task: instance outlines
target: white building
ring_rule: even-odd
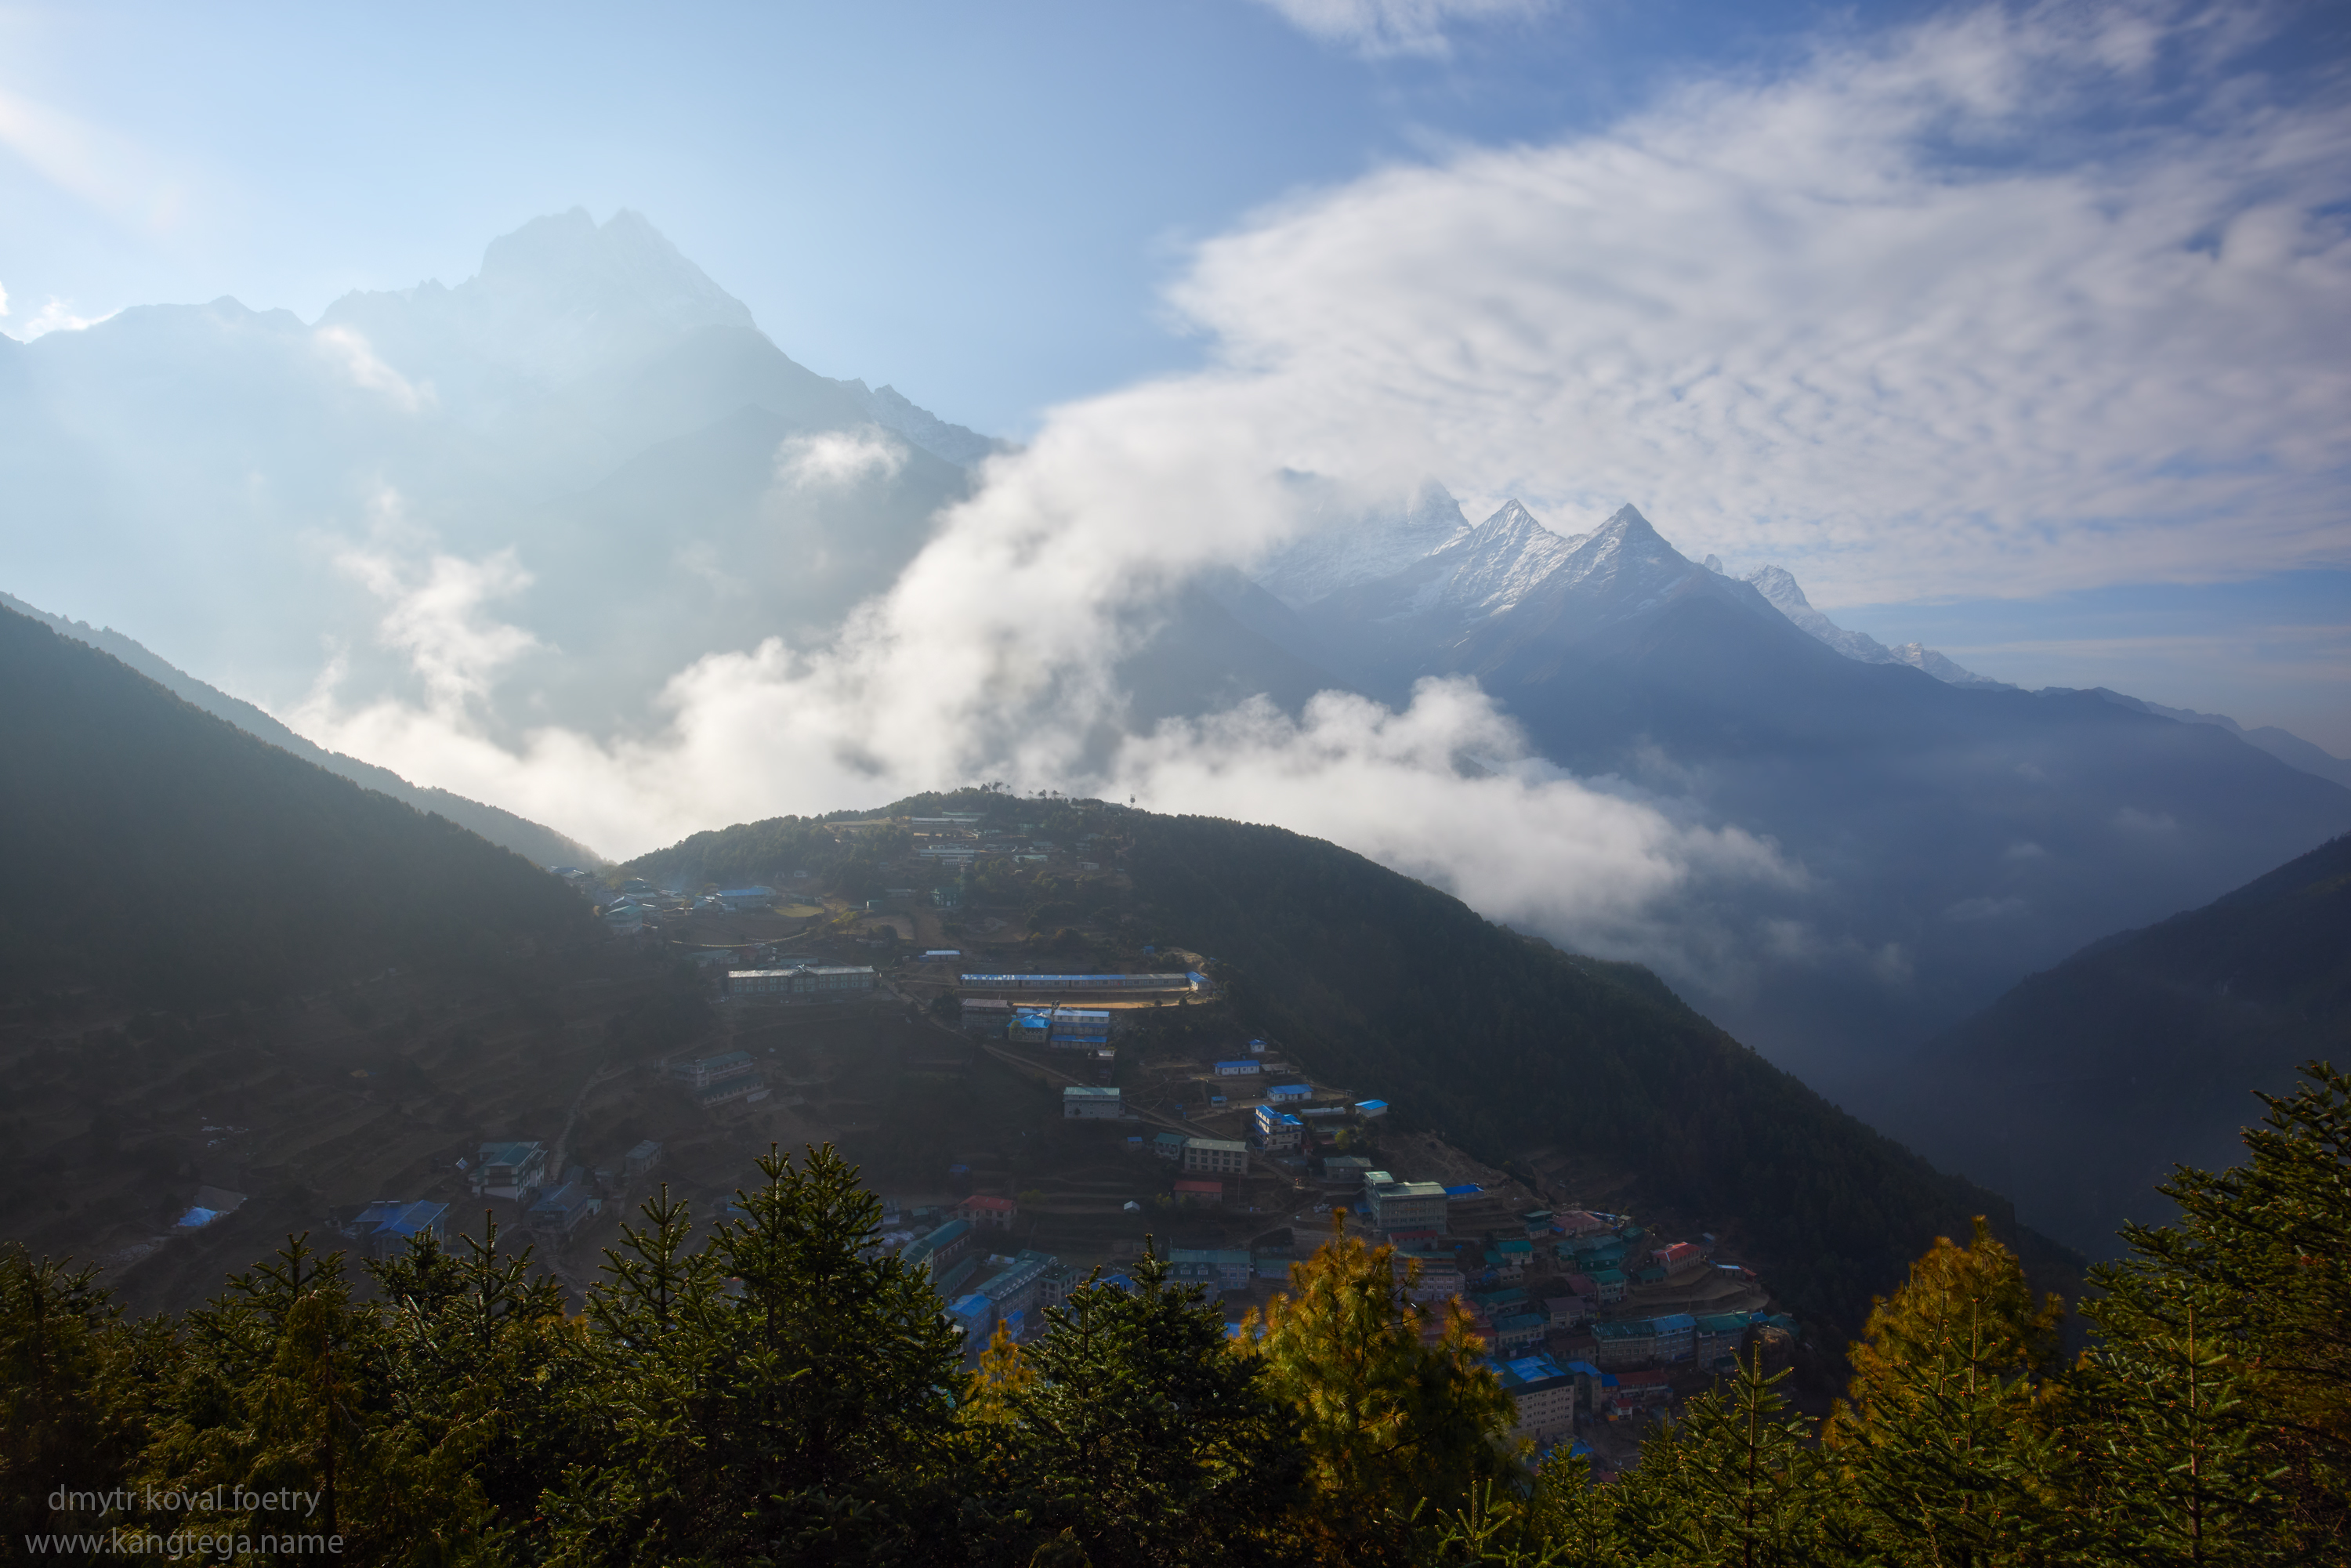
[[[1063,1113],[1065,1119],[1118,1119],[1123,1113],[1122,1091],[1116,1087],[1070,1086],[1065,1088],[1063,1095]]]

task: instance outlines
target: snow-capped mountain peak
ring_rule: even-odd
[[[1552,532],[1515,499],[1409,570],[1410,595],[1381,617],[1386,619],[1439,614],[1462,625],[1507,612],[1553,572],[1572,553],[1577,542]]]
[[[1400,502],[1366,507],[1322,480],[1301,476],[1297,482],[1307,492],[1313,520],[1305,531],[1269,555],[1252,576],[1257,584],[1293,609],[1301,609],[1343,591],[1395,575],[1470,530],[1458,502],[1441,484],[1426,480]]]
[[[1846,657],[1866,664],[1905,664],[1948,684],[1965,686],[2003,687],[2007,685],[1970,672],[1941,653],[1915,642],[1891,649],[1865,633],[1841,628],[1811,604],[1794,577],[1780,565],[1765,565],[1748,574],[1744,580],[1796,626]]]
[[[990,456],[1010,449],[1007,443],[946,422],[912,402],[889,384],[871,389],[862,380],[849,380],[838,383],[870,412],[875,422],[937,456],[965,467],[974,466]]]

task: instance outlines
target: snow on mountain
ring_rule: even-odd
[[[1325,623],[1346,622],[1367,628],[1375,626],[1425,646],[1448,643],[1477,623],[1506,612],[1557,570],[1577,543],[1550,531],[1518,501],[1510,500],[1483,522],[1382,578],[1354,585],[1316,601],[1311,619]]]
[[[1563,538],[1542,525],[1517,499],[1510,499],[1483,522],[1416,564],[1413,573],[1425,579],[1415,590],[1404,612],[1416,616],[1443,612],[1466,622],[1508,612],[1569,558],[1581,539]]]
[[[1841,628],[1811,604],[1792,575],[1778,565],[1765,565],[1742,579],[1798,627],[1844,656],[1866,664],[1905,664],[1951,685],[2007,689],[2007,684],[1971,673],[1941,653],[1915,642],[1891,649],[1865,633]],[[1708,568],[1719,573],[1722,570],[1717,558],[1708,557]]]
[[[1659,535],[1635,507],[1626,504],[1591,533],[1561,540],[1551,570],[1519,593],[1479,640],[1488,648],[1503,647],[1531,638],[1549,643],[1571,643],[1692,594],[1728,598],[1753,614],[1771,613],[1745,586],[1717,576],[1684,557]]]
[[[839,383],[871,412],[874,421],[944,460],[967,467],[975,466],[989,456],[1012,449],[1008,443],[941,420],[915,404],[887,384],[872,390],[860,379]]]
[[[1306,531],[1263,559],[1252,580],[1293,610],[1302,608],[1347,589],[1390,577],[1470,530],[1458,502],[1440,484],[1426,481],[1398,506],[1365,507],[1326,482],[1301,476],[1298,484],[1314,493],[1314,521]]]

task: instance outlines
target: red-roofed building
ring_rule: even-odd
[[[964,1199],[954,1211],[955,1217],[968,1221],[976,1229],[986,1228],[1010,1230],[1019,1207],[1015,1199],[984,1195],[974,1195]]]
[[[1608,1233],[1614,1228],[1608,1220],[1587,1210],[1576,1209],[1553,1214],[1552,1228],[1556,1232],[1571,1238]]]
[[[1694,1244],[1687,1242],[1678,1242],[1653,1250],[1650,1255],[1654,1263],[1667,1270],[1669,1274],[1704,1263],[1704,1256],[1699,1248]]]
[[[1174,1185],[1174,1195],[1177,1203],[1217,1206],[1222,1205],[1223,1185],[1220,1181],[1201,1178],[1177,1179]]]

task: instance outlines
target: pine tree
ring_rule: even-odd
[[[2101,1342],[2085,1356],[2066,1398],[2066,1435],[2082,1458],[2083,1493],[2077,1509],[2085,1547],[2117,1562],[2137,1564],[2220,1564],[2274,1561],[2280,1543],[2273,1534],[2283,1467],[2264,1452],[2245,1368],[2216,1325],[2227,1320],[2229,1308],[2207,1287],[2126,1262],[2095,1271],[2103,1297],[2084,1309],[2101,1330]]]
[[[720,1363],[729,1370],[712,1404],[715,1432],[724,1461],[746,1479],[760,1548],[808,1563],[869,1550],[881,1536],[910,1528],[909,1509],[946,1457],[955,1421],[959,1343],[927,1279],[893,1258],[864,1256],[880,1228],[882,1201],[858,1186],[857,1172],[829,1145],[810,1149],[799,1164],[773,1149],[757,1163],[765,1183],[737,1195],[740,1217],[716,1228],[711,1249],[739,1285],[732,1311],[718,1316]]]
[[[1809,1446],[1809,1422],[1782,1415],[1787,1405],[1775,1387],[1791,1373],[1762,1374],[1760,1348],[1740,1360],[1728,1387],[1691,1399],[1683,1417],[1646,1442],[1641,1463],[1621,1484],[1614,1513],[1636,1557],[1661,1556],[1676,1563],[1743,1568],[1769,1568],[1820,1562],[1827,1553],[1835,1499],[1817,1454]]]
[[[893,1259],[864,1256],[880,1221],[880,1201],[858,1187],[855,1172],[827,1145],[799,1163],[773,1150],[758,1163],[765,1183],[737,1194],[737,1217],[716,1225],[703,1249],[689,1253],[686,1208],[663,1197],[644,1207],[650,1228],[627,1228],[589,1305],[601,1371],[599,1462],[578,1470],[561,1488],[559,1562],[672,1562],[681,1557],[819,1563],[903,1555],[922,1529],[922,1506],[951,1449],[957,1346],[927,1281]]]
[[[0,1245],[0,1561],[27,1535],[57,1530],[88,1531],[102,1524],[110,1511],[48,1506],[58,1488],[88,1493],[111,1493],[128,1479],[149,1437],[147,1427],[156,1387],[169,1374],[178,1354],[165,1324],[126,1325],[93,1268],[76,1270],[47,1259],[37,1262],[21,1244]]]
[[[585,1437],[579,1461],[544,1500],[553,1541],[549,1561],[567,1565],[653,1563],[726,1555],[740,1539],[740,1508],[729,1508],[728,1478],[712,1473],[702,1435],[713,1385],[725,1370],[716,1363],[716,1319],[724,1308],[722,1277],[708,1249],[692,1249],[689,1206],[671,1199],[665,1185],[640,1207],[647,1225],[622,1224],[619,1246],[605,1249],[604,1279],[590,1289],[585,1305],[594,1371],[580,1395],[579,1416]]]
[[[144,1458],[141,1479],[157,1491],[200,1492],[225,1488],[227,1499],[300,1492],[315,1499],[301,1513],[260,1504],[210,1510],[201,1521],[208,1531],[260,1538],[297,1531],[341,1538],[340,1555],[389,1563],[466,1563],[487,1551],[491,1521],[463,1448],[444,1465],[420,1461],[420,1435],[401,1422],[390,1398],[390,1353],[380,1313],[352,1300],[340,1253],[319,1255],[297,1235],[272,1259],[230,1280],[228,1293],[187,1317],[186,1354],[162,1402],[164,1416]],[[190,1521],[168,1511],[150,1516],[149,1526],[166,1534]]]
[[[526,1562],[540,1557],[549,1546],[539,1500],[580,1453],[586,1432],[578,1409],[592,1370],[582,1322],[568,1317],[560,1288],[551,1277],[529,1275],[531,1248],[514,1255],[502,1250],[496,1220],[486,1215],[483,1238],[461,1234],[462,1257],[426,1234],[413,1238],[403,1253],[366,1266],[382,1292],[381,1312],[388,1348],[386,1378],[392,1416],[406,1431],[410,1467],[423,1479],[422,1498],[445,1498],[465,1476],[479,1490],[484,1518],[471,1524],[419,1508],[408,1527],[415,1539],[443,1541],[452,1553],[464,1549],[466,1530],[478,1531],[487,1548]]]
[[[1299,1547],[1285,1516],[1298,1497],[1302,1463],[1293,1415],[1270,1392],[1261,1360],[1231,1348],[1222,1319],[1196,1287],[1177,1284],[1158,1255],[1148,1252],[1134,1271],[1132,1291],[1094,1277],[1046,1312],[1049,1332],[1019,1355],[1034,1364],[1035,1379],[1004,1393],[1005,1435],[985,1482],[992,1495],[968,1527],[1006,1542],[1015,1562],[1063,1536],[1095,1566],[1274,1563],[1294,1559]]]
[[[2304,1064],[2304,1083],[2288,1096],[2262,1096],[2269,1107],[2262,1126],[2246,1132],[2247,1163],[2218,1174],[2185,1166],[2158,1189],[2180,1208],[2175,1226],[2126,1228],[2132,1258],[2096,1275],[2108,1301],[2090,1313],[2123,1355],[2148,1364],[2186,1398],[2186,1376],[2199,1379],[2193,1405],[2118,1406],[2132,1427],[2134,1450],[2151,1456],[2166,1451],[2198,1474],[2143,1497],[2148,1510],[2133,1549],[2158,1561],[2163,1551],[2262,1552],[2312,1560],[2336,1552],[2351,1520],[2351,1076],[2318,1061]],[[2257,1491],[2275,1490],[2275,1513],[2265,1527]]]
[[[2014,1254],[1996,1240],[1980,1217],[1968,1248],[1939,1238],[1894,1297],[1878,1299],[1867,1321],[1868,1339],[1852,1346],[1851,1404],[1840,1403],[1823,1434],[1834,1453],[1862,1543],[1887,1562],[1953,1568],[2053,1560],[2065,1522],[2053,1490],[2061,1456],[2035,1377],[2053,1369],[2064,1305],[2053,1294],[2036,1304]]]

